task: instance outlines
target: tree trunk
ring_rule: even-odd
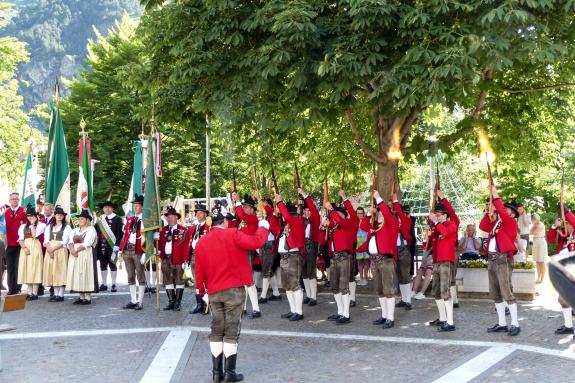
[[[378,191],[383,199],[386,201],[391,198],[393,184],[395,183],[395,190],[399,198],[400,196],[400,190],[397,177],[396,177],[398,166],[398,161],[387,161],[385,162],[379,162],[377,167],[376,176],[376,182]]]

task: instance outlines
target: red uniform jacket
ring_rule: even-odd
[[[510,258],[518,252],[515,242],[518,234],[518,224],[516,220],[508,215],[501,198],[493,199],[493,203],[501,221],[499,228],[494,231],[496,231],[495,236],[498,247],[500,253],[507,253]],[[489,216],[485,214],[481,221],[479,226],[482,231],[489,233],[489,234],[486,246],[488,250],[493,236],[492,232],[498,220],[494,222],[490,222]]]
[[[347,198],[344,202],[344,205],[349,215],[349,219],[351,220],[353,226],[351,230],[349,231],[350,239],[353,245],[353,250],[355,253],[355,245],[357,242],[357,232],[359,228],[360,224],[360,221],[358,216],[352,204]]]
[[[447,262],[455,263],[456,258],[456,254],[455,250],[458,231],[458,227],[456,223],[450,220],[448,220],[442,223],[436,223],[431,235],[433,237],[432,248],[432,257],[434,263]]]
[[[267,216],[266,220],[268,221],[270,227],[269,231],[274,235],[276,240],[281,230],[281,228],[278,217],[277,217],[273,214],[273,210],[271,206],[265,204],[264,207]]]
[[[21,225],[27,223],[27,218],[25,210],[22,206],[18,207],[14,215],[10,206],[6,206],[5,217],[6,224],[6,228],[7,246],[19,246],[18,239],[18,231]]]
[[[395,201],[393,204],[393,208],[396,213],[400,223],[399,231],[400,231],[403,238],[406,242],[407,247],[408,245],[409,247],[412,241],[411,232],[411,226],[412,222],[410,217],[403,212],[400,202]]]
[[[264,228],[258,228],[252,236],[235,228],[231,229],[215,228],[198,241],[195,252],[195,270],[196,282],[200,297],[206,293],[211,294],[230,288],[236,288],[253,284],[252,272],[246,251],[259,249],[266,240],[269,232]]]
[[[566,241],[566,237],[560,236],[558,228],[550,228],[547,233],[546,235],[548,243],[555,243],[557,246],[557,253],[558,253],[562,250],[564,246]]]
[[[289,233],[287,239],[286,239],[289,249],[298,248],[303,255],[305,240],[305,220],[301,217],[290,214],[282,200],[277,205],[284,220],[289,226]]]
[[[170,259],[172,265],[181,264],[189,260],[189,243],[188,238],[190,230],[178,224],[172,231],[172,247],[171,257]],[[159,255],[162,260],[166,257],[165,249],[167,240],[170,232],[170,226],[166,225],[160,230],[159,251]]]
[[[460,224],[460,220],[455,211],[450,203],[447,199],[448,198],[444,198],[440,200],[443,205],[444,205],[448,212],[449,213],[450,221],[455,223],[458,228],[459,228]]]
[[[304,200],[306,206],[310,211],[311,214],[309,219],[310,229],[310,239],[318,244],[319,240],[319,228],[321,220],[319,213],[311,197],[307,196]]]
[[[248,234],[254,234],[258,228],[258,217],[254,214],[246,214],[244,211],[242,205],[235,207],[236,214],[239,220],[244,222],[246,226],[242,227],[240,230]]]
[[[194,249],[193,248],[192,244],[198,227],[198,224],[196,223],[189,228],[188,237],[188,252],[189,252]],[[211,228],[210,227],[205,221],[201,229],[202,233],[199,233],[199,238],[203,237],[204,236],[209,232]]]
[[[135,253],[140,255],[144,253],[144,250],[142,246],[141,225],[141,220],[136,216],[131,216],[126,219],[126,224],[124,230],[124,234],[122,240],[119,247],[121,251],[124,251],[127,246],[130,235],[135,225],[137,224]]]
[[[330,256],[333,256],[333,252],[341,252],[346,251],[352,254],[353,244],[350,232],[353,232],[354,225],[351,219],[347,218],[342,218],[337,211],[333,210],[330,213],[330,222],[329,226],[331,230],[331,235],[328,242],[330,254]]]
[[[374,233],[371,233],[371,227],[368,216],[362,222],[362,230],[369,232],[367,240],[356,250],[359,252],[369,252],[369,243],[372,237],[375,233],[375,237],[378,254],[391,254],[396,261],[398,259],[397,242],[399,231],[399,221],[391,212],[388,206],[382,201],[378,204],[378,208],[381,212],[384,218],[384,222],[383,227]]]

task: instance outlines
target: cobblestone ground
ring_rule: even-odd
[[[244,319],[238,361],[238,371],[244,373],[247,382],[319,382],[378,381],[427,382],[442,381],[465,382],[572,382],[575,375],[575,343],[570,336],[554,336],[553,331],[563,323],[553,295],[542,294],[533,302],[519,304],[522,333],[513,339],[504,334],[487,334],[485,329],[497,319],[491,302],[476,300],[461,300],[461,307],[455,311],[456,332],[442,334],[425,324],[438,316],[433,300],[414,301],[413,311],[396,310],[396,328],[385,330],[370,323],[380,315],[376,297],[361,289],[357,298],[358,306],[351,309],[352,324],[339,326],[325,320],[336,309],[331,294],[320,293],[318,307],[304,307],[305,320],[295,323],[280,319],[280,315],[288,311],[287,300],[261,305],[262,317],[254,320]],[[64,303],[49,303],[46,297],[28,304],[25,311],[5,314],[3,321],[17,326],[16,332],[0,334],[4,369],[0,374],[0,382],[211,382],[211,362],[207,340],[210,317],[187,314],[193,303],[191,291],[186,291],[183,312],[155,311],[155,299],[145,298],[143,312],[127,311],[120,309],[129,299],[126,286],[121,285],[117,294],[97,294],[91,306],[74,306],[72,295]],[[190,338],[169,339],[175,331],[182,331]],[[161,295],[162,305],[166,304],[166,296]]]

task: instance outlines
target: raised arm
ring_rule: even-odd
[[[234,234],[233,238],[236,245],[245,250],[256,250],[262,247],[267,239],[269,232],[269,230],[264,227],[259,227],[253,235],[247,234],[238,230]]]

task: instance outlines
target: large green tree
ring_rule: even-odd
[[[300,129],[301,134],[320,125],[333,134],[343,137],[350,134],[363,153],[378,164],[378,185],[386,193],[395,178],[398,160],[388,155],[394,146],[406,155],[430,150],[430,143],[422,139],[428,132],[421,115],[432,105],[443,105],[451,111],[458,110],[463,116],[451,133],[436,137],[432,147],[448,149],[461,141],[474,139],[476,128],[485,127],[494,140],[504,143],[519,130],[499,132],[493,125],[505,114],[506,102],[516,102],[506,96],[538,90],[557,89],[572,82],[572,49],[575,27],[572,22],[575,2],[546,0],[516,1],[477,0],[464,2],[428,1],[345,1],[333,3],[322,1],[219,1],[179,0],[156,7],[162,1],[143,1],[151,10],[143,19],[140,32],[149,47],[151,59],[149,89],[157,98],[159,112],[172,118],[185,118],[194,113],[210,113],[235,128],[243,126],[242,137],[262,126],[281,140],[289,129]],[[503,101],[502,105],[489,102],[492,97]]]

